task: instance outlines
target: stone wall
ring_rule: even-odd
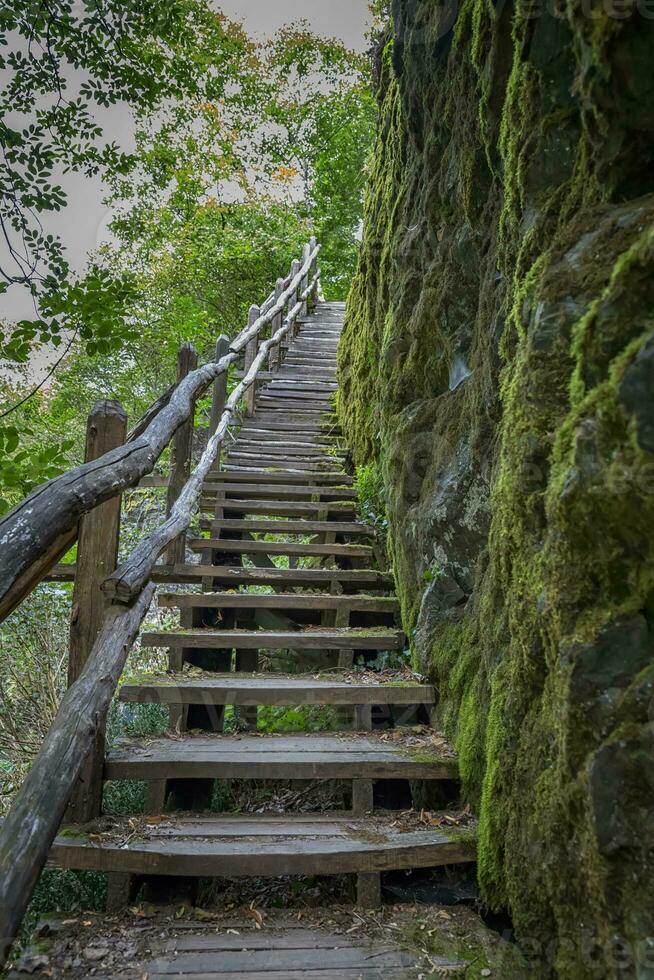
[[[519,938],[534,955],[533,975],[574,978],[654,975],[654,194],[654,9],[619,1],[550,6],[394,0],[392,22],[376,53],[380,122],[367,199],[364,241],[340,352],[340,414],[358,465],[375,466],[383,474],[393,562],[416,663],[439,687],[442,722],[459,751],[465,793],[481,813],[479,875],[486,902],[511,911]]]

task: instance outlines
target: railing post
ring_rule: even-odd
[[[308,271],[302,279],[299,292],[301,296],[308,287],[310,273]],[[308,259],[310,254],[310,245],[308,243],[304,245],[302,255],[301,265],[304,266]],[[308,301],[304,299],[299,317],[306,317],[308,310]]]
[[[244,368],[246,374],[249,371],[257,355],[258,347],[258,337],[254,337],[246,346],[245,355],[245,363]],[[256,394],[256,381],[246,392],[244,398],[246,415],[251,417],[254,413],[254,409]],[[256,321],[260,315],[260,309],[257,305],[250,306],[248,321],[248,326],[252,326]]]
[[[293,260],[291,268],[291,278],[294,279],[300,271],[301,263],[297,260]],[[291,295],[289,299],[288,306],[289,313],[297,303],[298,297],[298,290],[296,289]],[[292,336],[296,336],[299,328],[297,318],[293,325],[291,332]]]
[[[269,371],[280,370],[282,363],[282,359],[283,349],[281,341],[270,350],[269,357]],[[283,322],[283,310],[275,316],[271,322],[271,336],[275,334],[281,327]],[[284,278],[279,278],[276,283],[275,290],[275,303],[277,303],[284,290]]]
[[[315,308],[317,300],[317,291],[318,287],[316,282],[308,299],[308,308],[309,312],[313,312]],[[309,274],[309,282],[312,281],[317,271],[318,265],[318,260],[316,256],[312,262]],[[317,241],[316,236],[311,236],[309,243],[310,253],[314,252],[317,245]]]
[[[182,489],[190,476],[194,426],[194,412],[191,412],[190,418],[176,430],[173,440],[170,477],[167,496],[167,515],[169,515]],[[184,343],[179,347],[177,363],[177,379],[178,383],[197,367],[198,355],[192,344]],[[182,534],[167,546],[165,558],[167,564],[171,565],[184,563],[186,551],[186,535]]]
[[[100,631],[108,603],[99,586],[102,582],[117,566],[120,522],[121,496],[117,495],[84,515],[79,522],[76,572],[73,592],[68,671],[69,687],[77,680],[85,666],[90,652]],[[69,803],[67,819],[73,822],[86,822],[97,817],[101,813],[102,779],[104,760],[104,719],[99,727],[94,746],[88,755]],[[116,401],[99,401],[94,406],[87,422],[85,462],[92,461],[125,443],[128,416]]]
[[[209,437],[213,436],[217,430],[225,405],[227,394],[227,370],[214,381]],[[223,334],[219,336],[216,344],[215,359],[216,362],[220,361],[227,353],[229,349],[229,338]],[[218,464],[215,468],[219,468]]]

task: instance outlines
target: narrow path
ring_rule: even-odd
[[[344,452],[331,406],[336,387],[336,352],[343,319],[343,305],[322,303],[290,343],[281,369],[258,394],[253,416],[246,418],[219,471],[211,474],[204,488],[202,535],[189,540],[189,548],[200,557],[168,573],[169,584],[196,583],[196,591],[161,591],[159,606],[179,613],[179,627],[142,634],[143,646],[168,649],[170,673],[132,679],[120,689],[124,702],[167,704],[172,728],[167,737],[124,740],[106,758],[105,779],[147,781],[147,799],[143,818],[105,819],[90,828],[72,828],[58,837],[51,856],[61,867],[109,871],[111,909],[134,902],[142,887],[187,886],[192,896],[200,878],[356,874],[358,905],[369,910],[382,905],[381,872],[471,862],[475,848],[469,833],[434,814],[429,821],[376,809],[376,780],[455,780],[457,764],[444,740],[426,727],[401,728],[419,704],[429,711],[435,701],[433,688],[409,677],[353,668],[355,657],[369,658],[405,647],[390,573],[377,565],[374,530],[357,520],[353,482],[344,469]],[[323,979],[415,976],[416,959],[393,945],[377,949],[338,936],[295,929],[253,934],[248,944],[224,933],[190,943],[172,938],[175,966],[161,953],[147,976],[269,978],[318,975]],[[216,779],[337,780],[351,784],[351,810],[328,813],[223,814],[212,809]],[[329,707],[347,730],[280,735],[257,731],[259,708],[300,705]]]

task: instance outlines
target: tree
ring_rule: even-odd
[[[0,229],[7,257],[0,264],[0,293],[14,287],[27,290],[34,305],[35,317],[19,322],[0,349],[1,356],[20,362],[27,360],[34,342],[62,344],[64,331],[73,330],[92,348],[105,352],[123,342],[125,320],[121,314],[132,295],[129,275],[115,281],[95,265],[82,277],[72,276],[60,238],[44,232],[41,215],[61,211],[67,198],[57,181],[59,173],[73,171],[87,175],[126,176],[136,164],[135,156],[121,150],[115,142],[102,144],[103,132],[94,115],[96,109],[126,102],[137,116],[150,117],[168,100],[216,101],[236,76],[246,39],[204,0],[44,0],[38,3],[6,0],[0,11],[0,43],[5,47],[0,63],[9,80],[0,97],[0,185]]]
[[[365,163],[372,141],[376,109],[369,81],[370,66],[367,58],[350,50],[338,40],[320,38],[311,32],[304,21],[279,31],[265,58],[267,101],[264,107],[265,128],[259,145],[268,175],[298,179],[302,189],[302,200],[309,219],[324,247],[322,262],[326,287],[341,298],[353,271],[356,252],[355,237],[362,218]]]
[[[26,364],[36,345],[63,346],[64,353],[54,367],[60,366],[68,352],[81,347],[89,356],[109,355],[134,339],[134,324],[129,314],[137,296],[137,283],[131,268],[92,262],[81,275],[71,272],[61,239],[43,229],[43,215],[63,210],[67,198],[59,182],[61,173],[72,172],[127,183],[144,159],[138,152],[125,153],[114,142],[106,143],[96,112],[124,101],[144,128],[155,132],[151,170],[156,170],[156,148],[171,144],[170,125],[191,130],[200,108],[239,98],[235,85],[253,48],[245,34],[203,0],[46,0],[6,0],[0,11],[0,66],[8,80],[0,96],[0,237],[4,246],[0,267],[0,293],[23,289],[30,298],[35,315],[5,328],[0,347],[0,359]],[[5,386],[6,406],[0,413],[0,486],[21,493],[56,473],[69,446],[66,441],[37,453],[21,444],[32,435],[17,425],[16,410],[32,392],[17,397]],[[165,181],[165,167],[150,176]]]
[[[116,245],[101,247],[84,277],[73,281],[65,264],[57,268],[44,252],[37,272],[21,284],[34,293],[41,320],[20,323],[4,348],[21,360],[37,343],[63,344],[64,356],[48,389],[30,398],[31,390],[1,392],[13,411],[0,430],[0,509],[81,456],[84,417],[97,397],[118,397],[134,419],[171,383],[178,344],[190,340],[206,360],[219,333],[232,334],[244,325],[249,304],[264,297],[313,231],[323,240],[323,279],[333,295],[343,295],[354,264],[365,160],[372,137],[373,108],[367,82],[367,61],[337,42],[316,37],[302,25],[281,30],[270,49],[257,46],[241,29],[208,9],[203,0],[172,0],[179,20],[157,22],[155,5],[128,4],[125,24],[119,19],[124,6],[94,7],[60,25],[59,76],[79,34],[86,69],[107,80],[106,89],[95,87],[78,113],[90,113],[91,98],[135,98],[135,144],[128,157],[115,151],[102,165],[96,159],[98,135],[81,142],[70,167],[98,166],[108,186]],[[111,65],[85,34],[101,28],[120,49]],[[147,89],[149,65],[162,56],[161,71],[154,90]],[[118,19],[121,37],[110,23],[95,24],[100,8]],[[39,81],[35,75],[30,87],[31,108],[36,107]],[[68,159],[62,144],[58,161]],[[144,58],[134,50],[142,42]]]

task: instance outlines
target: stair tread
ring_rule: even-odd
[[[157,566],[162,576],[157,580],[171,583],[192,581],[197,578],[206,578],[225,583],[261,585],[272,584],[284,584],[310,587],[318,585],[329,585],[333,582],[380,588],[391,588],[394,584],[392,574],[364,569],[327,569],[299,568],[295,569],[275,568],[247,568],[240,566],[227,566],[192,564],[182,564],[171,566]]]
[[[312,473],[307,474],[301,470],[292,470],[289,474],[275,470],[264,470],[250,469],[245,471],[237,468],[210,472],[207,477],[207,482],[212,483],[218,482],[259,483],[272,482],[284,484],[288,482],[292,485],[297,485],[302,480],[306,480],[308,485],[318,484],[349,486],[353,485],[353,478],[345,474],[325,474],[317,476]],[[340,479],[341,483],[332,481]]]
[[[295,631],[283,630],[212,629],[208,628],[149,631],[141,634],[141,643],[145,647],[247,649],[377,649],[383,650],[403,648],[407,639],[402,631],[382,628],[362,629],[353,628],[339,629],[309,628]]]
[[[158,598],[160,607],[175,608],[192,606],[198,608],[246,608],[250,609],[263,608],[283,610],[296,609],[319,609],[323,610],[349,608],[354,611],[373,611],[391,613],[399,611],[399,602],[395,597],[373,596],[362,593],[347,595],[334,595],[322,593],[301,593],[262,595],[254,593],[222,591],[222,592],[186,593],[159,593]]]
[[[232,530],[245,531],[253,533],[290,534],[304,534],[327,533],[375,537],[375,529],[371,526],[355,522],[325,521],[309,519],[262,519],[216,518],[212,520],[204,520],[199,523],[202,531]]]
[[[314,496],[336,498],[346,500],[352,500],[357,498],[357,492],[348,488],[336,486],[318,487],[307,485],[299,485],[293,484],[281,486],[276,485],[268,485],[264,483],[251,485],[246,482],[242,483],[226,481],[217,484],[212,480],[207,480],[203,485],[203,494],[208,495],[219,493],[226,493],[244,496],[255,494],[263,494],[285,496]]]
[[[371,734],[328,734],[258,735],[254,734],[230,735],[186,734],[182,736],[121,740],[106,754],[105,775],[107,779],[206,778],[297,779],[309,778],[380,779],[396,778],[413,779],[451,779],[457,776],[457,764],[444,739],[437,736],[426,738],[411,737],[401,732],[397,738]]]
[[[433,704],[435,699],[434,687],[415,681],[395,681],[371,678],[367,671],[364,680],[358,681],[350,676],[345,680],[336,677],[296,674],[231,672],[196,676],[185,673],[147,674],[133,678],[123,684],[120,690],[120,700],[135,702],[145,699],[160,703],[194,703],[193,698],[202,695],[202,703],[272,705],[323,704],[356,705],[361,704]]]
[[[286,817],[261,815],[191,816],[184,815],[113,819],[84,827],[67,828],[54,842],[50,859],[63,868],[131,871],[173,875],[230,876],[299,874],[329,874],[435,866],[473,861],[475,850],[474,829],[450,827],[444,818],[438,826],[421,826],[416,818],[407,830],[399,825],[395,814],[362,818],[309,814]]]
[[[203,551],[209,549],[225,553],[242,554],[263,554],[280,556],[321,557],[336,557],[369,558],[373,556],[371,546],[343,544],[319,544],[282,541],[273,542],[267,541],[247,541],[225,538],[194,538],[187,541],[189,549],[196,551]]]
[[[344,504],[338,501],[321,501],[315,502],[256,499],[250,499],[235,497],[220,502],[223,511],[227,513],[260,514],[275,516],[300,517],[304,514],[315,515],[323,513],[341,515],[348,517],[354,517],[356,512],[354,505]],[[200,508],[203,513],[213,513],[217,505],[217,498],[201,498]]]

